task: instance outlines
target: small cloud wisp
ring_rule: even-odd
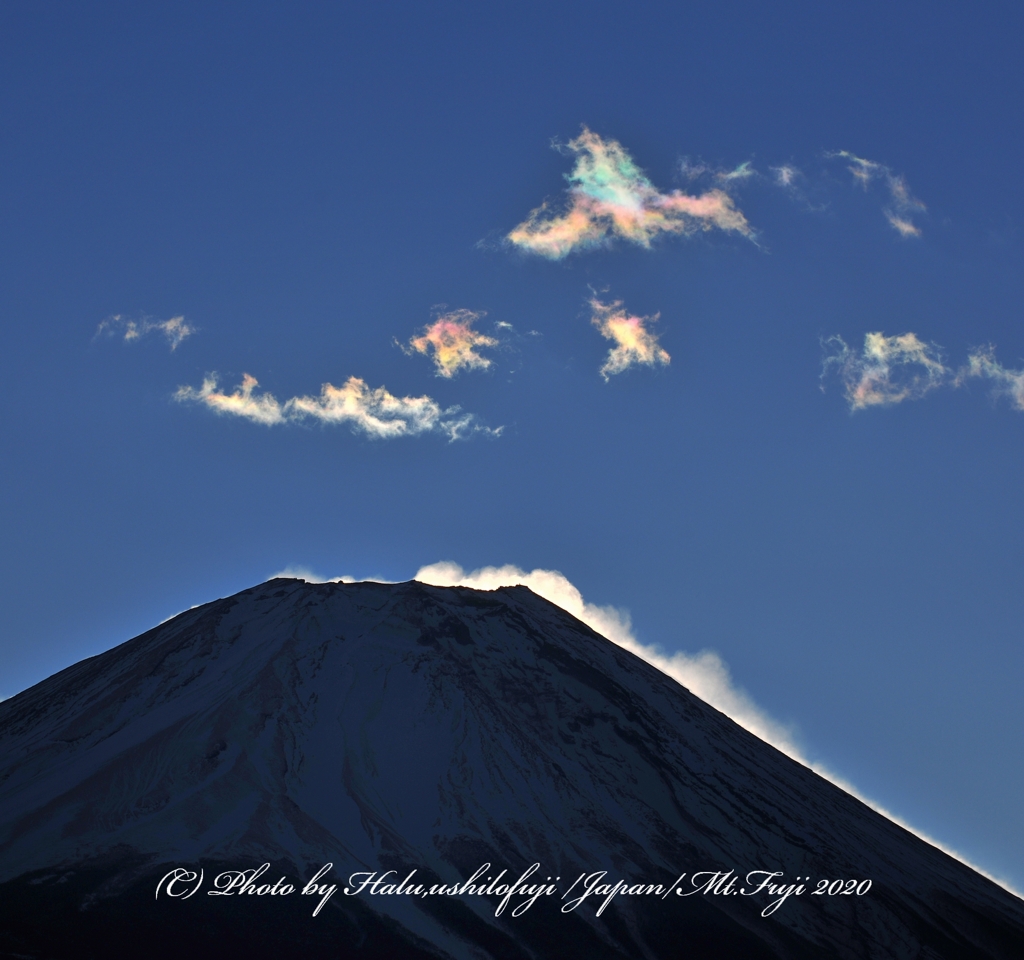
[[[450,379],[462,369],[488,369],[493,362],[477,352],[477,348],[498,346],[499,340],[473,330],[473,324],[486,314],[465,309],[460,309],[438,316],[434,322],[426,327],[421,335],[410,340],[408,347],[402,346],[406,353],[416,352],[425,355],[432,354],[437,376]]]
[[[258,381],[247,373],[242,382],[231,394],[219,391],[216,374],[205,377],[201,388],[181,386],[174,395],[177,401],[200,403],[219,414],[239,416],[268,426],[309,419],[325,424],[349,424],[352,429],[373,438],[385,439],[439,432],[453,441],[478,433],[499,436],[502,428],[490,429],[479,425],[474,415],[460,412],[458,407],[443,408],[430,397],[396,397],[383,387],[370,389],[364,380],[351,376],[340,388],[328,383],[323,384],[320,395],[294,397],[281,404],[271,393],[255,393]]]
[[[890,192],[890,204],[882,211],[891,225],[903,238],[921,236],[921,229],[911,220],[912,214],[926,210],[925,204],[911,195],[904,176],[894,174],[888,166],[859,157],[847,151],[836,151],[826,155],[831,158],[840,157],[850,162],[849,169],[856,181],[866,189],[873,180],[883,180]]]
[[[1007,396],[1016,410],[1024,411],[1024,370],[1012,370],[1001,365],[995,358],[994,346],[988,345],[969,354],[967,365],[959,371],[954,385],[961,386],[967,379],[981,377],[993,381],[993,394],[997,396]]]
[[[919,399],[932,390],[950,381],[950,370],[943,363],[937,346],[922,341],[913,333],[887,337],[880,332],[866,333],[863,351],[858,355],[837,335],[823,341],[823,346],[831,351],[824,360],[822,378],[833,366],[837,369],[844,386],[846,398],[852,410],[897,404],[905,400]]]
[[[551,214],[546,204],[532,211],[529,218],[507,234],[508,241],[525,250],[557,261],[574,251],[607,245],[615,236],[647,248],[661,234],[687,234],[716,227],[752,238],[754,232],[727,192],[717,188],[693,197],[677,190],[667,194],[659,192],[622,146],[615,140],[604,140],[584,126],[582,133],[566,145],[576,156],[574,170],[568,175],[570,207],[562,214]],[[732,173],[734,178],[744,178],[745,165]]]
[[[156,321],[146,318],[138,320],[130,320],[120,315],[113,315],[100,323],[95,334],[97,337],[103,334],[114,335],[122,334],[125,342],[135,341],[154,331],[161,333],[168,341],[172,352],[188,337],[196,332],[196,328],[188,324],[182,316],[173,317],[165,321]]]
[[[669,365],[671,356],[659,345],[657,336],[647,328],[647,324],[657,321],[659,314],[649,317],[636,316],[623,309],[622,300],[606,304],[596,299],[589,300],[592,311],[592,321],[603,337],[615,343],[599,372],[607,382],[611,375],[620,373],[636,365]]]
[[[524,585],[541,597],[560,607],[612,642],[632,653],[685,687],[694,695],[727,716],[740,726],[867,805],[883,816],[1019,896],[1019,892],[1007,883],[991,875],[953,850],[914,828],[862,794],[848,782],[837,776],[821,764],[808,759],[796,743],[792,728],[778,722],[757,705],[746,691],[734,684],[727,666],[717,653],[706,649],[694,655],[681,652],[667,654],[656,646],[642,644],[634,636],[628,612],[611,606],[599,606],[586,602],[577,588],[560,571],[537,569],[527,572],[515,566],[485,567],[468,573],[455,562],[439,562],[420,568],[413,579],[437,586],[465,586],[481,590],[494,590],[504,586]]]
[[[790,187],[794,182],[800,173],[796,168],[789,165],[783,165],[771,168],[775,181],[779,186],[786,187]]]

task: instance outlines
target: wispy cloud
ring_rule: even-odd
[[[568,210],[554,215],[545,204],[531,212],[530,217],[507,235],[509,241],[525,250],[552,259],[561,259],[572,251],[602,246],[616,236],[649,249],[652,240],[662,234],[687,234],[716,227],[753,238],[753,230],[728,193],[718,187],[693,197],[677,190],[667,194],[659,192],[622,146],[615,140],[605,140],[585,127],[580,135],[566,146],[576,156],[575,169],[566,177],[570,184]]]
[[[955,385],[962,385],[968,378],[985,378],[993,381],[993,393],[998,396],[1007,396],[1015,409],[1024,411],[1024,370],[1012,370],[1001,365],[995,358],[995,351],[991,344],[969,353],[967,365],[958,371]]]
[[[462,369],[487,369],[493,362],[477,352],[477,348],[498,346],[499,340],[473,330],[473,324],[486,313],[460,309],[438,316],[434,322],[426,327],[421,335],[410,340],[406,352],[417,352],[427,356],[432,353],[437,375],[446,378],[451,378]]]
[[[844,385],[846,398],[852,410],[896,404],[906,400],[919,399],[932,390],[950,381],[951,370],[943,364],[939,347],[922,341],[913,333],[887,337],[880,332],[866,333],[863,350],[858,355],[838,336],[829,337],[822,345],[829,351],[824,361],[822,377],[832,368],[836,369]]]
[[[750,161],[746,161],[729,171],[720,171],[715,174],[716,179],[722,182],[728,183],[734,181],[747,179],[758,176]]]
[[[670,355],[659,345],[657,336],[647,328],[647,324],[656,322],[660,315],[656,314],[652,317],[643,317],[630,314],[623,307],[622,300],[606,304],[596,299],[589,300],[592,311],[592,322],[604,337],[615,343],[600,371],[606,382],[611,375],[620,373],[633,366],[640,365],[654,366],[658,364],[667,365],[670,361]]]
[[[785,188],[793,188],[799,178],[803,176],[800,170],[791,165],[785,164],[769,168],[773,180],[776,185]]]
[[[699,160],[694,162],[687,157],[680,160],[679,169],[682,176],[691,181],[710,180],[728,184],[733,182],[751,179],[760,179],[762,175],[754,168],[752,161],[745,161],[733,168],[728,170]]]
[[[498,436],[503,428],[491,429],[481,426],[474,415],[461,412],[458,406],[443,408],[430,397],[396,397],[383,387],[370,389],[364,380],[351,376],[340,388],[326,382],[318,396],[298,396],[281,403],[270,393],[256,393],[258,380],[246,373],[241,384],[231,393],[220,392],[216,374],[210,374],[199,389],[188,386],[180,387],[174,396],[178,401],[200,403],[220,414],[238,416],[267,426],[308,419],[325,424],[348,424],[353,430],[374,438],[392,438],[432,433],[444,434],[452,441],[480,433]]]
[[[914,214],[926,210],[925,204],[912,195],[904,177],[896,174],[886,165],[859,157],[847,151],[834,151],[825,156],[832,158],[842,158],[850,162],[848,168],[857,182],[867,189],[871,182],[879,180],[884,183],[890,193],[890,202],[883,212],[892,227],[904,237],[921,236],[921,229],[910,219]]]
[[[130,320],[121,315],[113,315],[100,323],[94,336],[107,335],[121,335],[126,343],[135,341],[152,332],[158,332],[166,338],[173,352],[181,342],[196,332],[196,328],[188,324],[182,316],[173,317],[165,321],[156,321],[149,318]]]
[[[833,336],[821,342],[827,353],[823,363],[822,380],[834,367],[843,383],[846,397],[852,410],[891,405],[907,400],[919,399],[937,387],[960,388],[973,379],[990,380],[993,396],[1009,398],[1014,409],[1024,411],[1024,371],[1005,367],[996,360],[994,346],[990,344],[975,349],[968,354],[967,363],[956,370],[945,364],[939,346],[920,340],[914,332],[886,338],[880,331],[866,334],[864,347],[860,354],[850,349],[840,336]]]
[[[503,586],[525,585],[535,593],[562,608],[614,643],[634,654],[687,688],[690,692],[733,720],[742,727],[861,801],[890,820],[1017,895],[1022,895],[1010,885],[988,873],[953,850],[921,832],[862,794],[848,782],[819,763],[809,760],[796,743],[793,728],[774,719],[754,701],[750,695],[733,681],[728,667],[717,653],[707,649],[693,655],[682,652],[668,654],[656,646],[642,644],[634,636],[628,611],[609,606],[599,606],[586,602],[577,588],[560,571],[537,569],[527,572],[515,566],[487,567],[468,572],[454,562],[439,562],[419,569],[413,579],[440,587],[460,585],[483,590],[493,590]]]

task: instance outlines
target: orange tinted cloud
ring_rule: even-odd
[[[647,325],[657,321],[659,314],[647,318],[629,314],[623,307],[622,300],[606,304],[591,298],[592,322],[604,337],[615,343],[600,371],[606,381],[612,376],[636,365],[654,366],[658,364],[667,365],[670,361],[670,355],[659,345],[656,334],[647,329]]]
[[[753,230],[728,193],[717,188],[695,196],[685,194],[678,190],[665,194],[658,191],[621,145],[615,140],[604,140],[584,127],[583,132],[566,146],[577,156],[574,168],[567,178],[570,184],[568,210],[553,214],[545,204],[531,212],[530,217],[507,235],[509,241],[525,250],[552,259],[560,259],[573,251],[605,245],[616,236],[649,249],[653,239],[662,234],[687,234],[716,227],[753,238]],[[724,182],[750,175],[745,164],[720,179]]]
[[[475,331],[472,327],[485,313],[461,309],[439,316],[435,322],[426,327],[423,333],[409,341],[409,350],[428,355],[432,353],[437,375],[449,379],[462,369],[485,369],[491,366],[492,361],[478,353],[476,348],[498,346],[498,340]]]
[[[216,375],[206,376],[200,389],[184,386],[175,393],[176,400],[201,403],[216,413],[241,417],[267,426],[308,419],[327,424],[347,423],[356,431],[375,438],[393,438],[433,432],[445,435],[451,440],[461,439],[479,431],[498,436],[502,429],[491,430],[480,426],[472,414],[461,413],[458,407],[443,408],[430,397],[396,397],[383,387],[371,388],[360,378],[350,377],[340,388],[325,382],[319,395],[294,397],[282,403],[269,393],[256,394],[257,379],[246,373],[241,384],[231,393],[220,392]]]

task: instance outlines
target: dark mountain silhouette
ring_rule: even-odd
[[[409,583],[312,584],[280,578],[181,615],[108,652],[75,665],[0,705],[0,956],[43,958],[136,957],[596,958],[1024,958],[1024,902],[893,823],[736,725],[669,678],[522,586],[486,592]],[[513,917],[519,894],[498,917],[499,895],[344,894],[352,873],[394,871],[393,883],[416,871],[411,884],[464,883],[483,865],[497,886],[540,864],[531,882],[549,882],[559,889]],[[217,874],[271,864],[259,884],[285,879],[300,888],[327,862],[335,866],[318,881],[338,885],[315,917],[318,894],[208,896]],[[599,917],[597,895],[564,914],[562,895],[580,875],[598,871],[611,883],[662,884],[668,895],[618,895]],[[159,880],[177,866],[203,871],[204,886],[190,899],[155,895]],[[780,871],[774,882],[807,887],[762,917],[775,895],[754,893],[748,873]],[[705,890],[692,876],[720,870],[719,883]]]

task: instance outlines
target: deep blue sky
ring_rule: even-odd
[[[979,382],[888,407],[851,412],[835,375],[819,390],[823,338],[837,333],[857,350],[870,330],[940,343],[952,367],[986,342],[1009,369],[1024,366],[1021,176],[1024,12],[1011,3],[716,3],[4,4],[0,9],[0,351],[3,619],[0,696],[8,696],[189,606],[247,587],[292,563],[324,573],[404,579],[435,560],[559,569],[593,602],[628,608],[642,642],[721,653],[739,683],[774,717],[797,724],[805,750],[901,816],[995,872],[1024,886],[1022,635],[1024,414]],[[748,160],[764,176],[733,191],[759,242],[720,232],[660,239],[648,250],[623,242],[553,262],[508,248],[501,239],[545,199],[559,205],[573,158],[550,148],[583,126],[623,145],[659,189],[695,189],[679,173],[682,157],[726,170]],[[505,429],[500,437],[368,439],[343,426],[257,425],[172,399],[214,370],[230,389],[248,372],[281,400],[356,376],[401,396],[427,394]],[[395,347],[422,329],[436,304],[488,312],[479,329],[509,322],[491,369],[438,379],[428,360]],[[589,323],[591,287],[651,316],[672,364],[600,379],[608,344]],[[917,238],[901,238],[884,220],[885,183],[859,189],[835,149],[887,165],[927,205]],[[158,331],[131,343],[95,332],[113,314],[162,321],[182,314],[198,331],[172,352]],[[771,186],[769,168],[787,163],[802,171],[800,196]]]

